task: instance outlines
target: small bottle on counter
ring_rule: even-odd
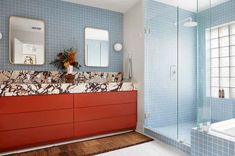
[[[219,91],[219,98],[222,98],[222,92],[220,88]]]
[[[221,92],[221,97],[224,98],[225,98],[225,92],[223,88]]]

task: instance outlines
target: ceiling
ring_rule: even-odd
[[[135,5],[138,1],[141,1],[139,0],[61,0],[64,1],[80,4],[99,8],[106,9],[113,11],[124,13],[129,9]]]
[[[129,9],[135,5],[139,0],[61,0],[64,1],[71,2],[73,3],[85,5],[99,8],[106,9],[113,11],[124,13]],[[197,12],[197,0],[153,0],[159,2],[174,6],[178,6],[183,9],[194,12]],[[201,11],[209,8],[211,4],[212,7],[223,3],[228,1],[230,0],[198,0],[198,10]]]
[[[189,11],[196,12],[197,12],[197,0],[153,0],[156,1],[170,5],[175,6],[180,6],[178,7]],[[209,8],[211,7],[209,6],[213,7],[215,6],[223,3],[228,1],[230,0],[198,0],[198,10],[200,11],[205,10]]]

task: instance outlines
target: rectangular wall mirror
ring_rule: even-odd
[[[86,28],[85,31],[85,64],[86,66],[95,67],[108,67],[109,65],[109,32],[106,30],[99,29],[93,28]]]
[[[44,21],[32,19],[21,17],[12,16],[10,17],[9,26],[9,55],[10,63],[15,64],[19,64],[38,65],[43,65],[45,62],[45,26]]]

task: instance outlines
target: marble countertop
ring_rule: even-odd
[[[136,90],[133,83],[131,82],[116,82],[100,83],[96,83],[94,82],[90,83],[84,82],[86,83],[78,83],[74,84],[66,83],[44,83],[40,84],[24,83],[15,83],[1,84],[0,87],[0,96],[17,96],[38,95],[57,94],[74,93],[84,93],[103,92],[124,91],[129,91]]]
[[[130,91],[135,90],[134,84],[129,81],[123,81],[123,76],[122,72],[75,72],[71,75],[74,75],[74,84],[69,83],[65,83],[64,79],[65,79],[66,72],[54,71],[0,71],[0,96],[20,96],[35,95],[58,94],[78,93],[101,92],[126,91]]]

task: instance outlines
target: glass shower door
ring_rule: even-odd
[[[181,9],[185,7],[179,5],[178,14],[178,62],[177,60],[178,68],[178,103],[178,140],[182,142],[187,144],[191,144],[191,128],[196,127],[197,111],[197,24],[198,26],[197,19],[197,0],[191,0],[190,2],[192,6],[194,6],[193,10]]]
[[[145,4],[146,9],[145,10],[145,53],[145,96],[146,116],[145,127],[153,131],[170,138],[176,140],[177,138],[178,117],[177,116],[178,109],[177,104],[177,8],[175,7],[151,0],[147,0]]]

